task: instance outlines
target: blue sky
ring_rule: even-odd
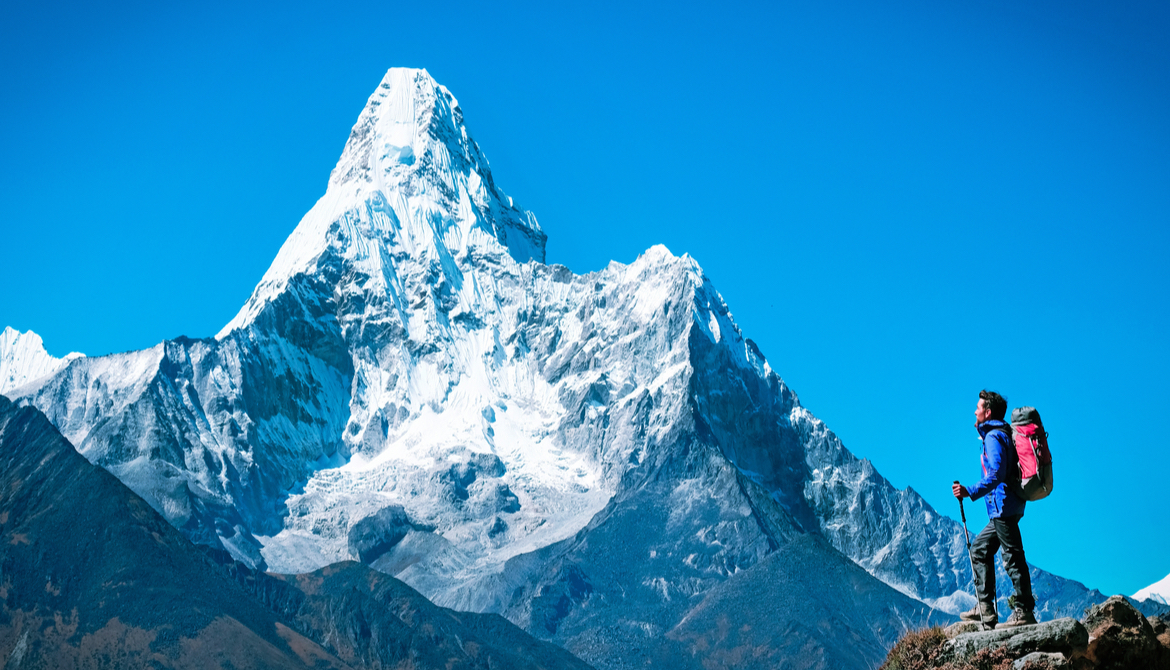
[[[1055,452],[1057,492],[1030,507],[1022,528],[1030,562],[1109,593],[1130,593],[1170,573],[1166,494],[1170,457],[1162,419],[1170,400],[1166,335],[1170,314],[1170,7],[1166,3],[850,1],[698,4],[394,3],[118,3],[117,8],[11,0],[0,6],[0,247],[7,287],[0,295],[0,325],[36,330],[55,356],[76,350],[92,355],[147,347],[177,335],[211,336],[235,315],[295,224],[321,194],[356,116],[388,66],[425,67],[460,100],[470,130],[491,161],[498,184],[536,215],[549,236],[548,259],[580,273],[631,260],[654,243],[695,257],[720,289],[742,328],[812,411],[898,487],[911,486],[942,512],[958,517],[948,484],[978,476],[978,446],[970,423],[978,389],[997,388],[1013,405],[1036,404],[1045,418]]]

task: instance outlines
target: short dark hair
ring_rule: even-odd
[[[984,389],[979,393],[979,397],[984,403],[984,407],[990,411],[990,420],[1003,420],[1006,414],[1007,406],[1007,402],[1005,398],[996,392]]]

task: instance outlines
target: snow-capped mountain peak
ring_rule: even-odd
[[[220,338],[253,321],[266,304],[286,289],[293,276],[316,273],[323,263],[340,259],[348,269],[383,286],[386,297],[393,297],[402,261],[408,259],[437,267],[457,284],[462,265],[471,257],[508,255],[517,262],[544,261],[546,237],[532,213],[521,209],[495,184],[487,159],[466,129],[457,99],[423,69],[393,68],[388,71],[358,117],[324,195],[297,225],[241,312],[216,336]]]
[[[38,379],[58,372],[72,361],[84,355],[76,352],[59,359],[52,356],[44,349],[42,338],[32,330],[22,333],[10,327],[6,327],[0,335],[0,395]]]
[[[1167,575],[1165,578],[1138,591],[1131,597],[1136,600],[1151,600],[1166,605],[1170,605],[1170,575]]]
[[[342,154],[330,177],[330,189],[351,184],[384,182],[415,164],[417,158],[426,153],[432,140],[454,139],[462,135],[462,114],[454,97],[423,69],[391,68],[369,99],[353,128]],[[459,153],[462,147],[445,147]]]

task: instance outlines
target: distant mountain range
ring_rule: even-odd
[[[16,371],[3,393],[41,410],[83,456],[116,476],[194,542],[225,552],[253,572],[351,574],[353,560],[399,578],[441,607],[495,614],[605,670],[655,664],[754,667],[871,667],[904,629],[949,616],[972,604],[970,569],[958,523],[934,511],[913,489],[897,490],[804,408],[755,344],[741,334],[725,302],[694,259],[655,246],[633,262],[582,275],[545,262],[545,236],[534,217],[500,189],[453,96],[423,70],[391,69],[367,101],[322,197],[297,226],[239,314],[215,338],[178,338],[138,352],[35,363],[29,348],[0,355]],[[1079,611],[1106,596],[1034,567],[1033,583],[1045,617]]]

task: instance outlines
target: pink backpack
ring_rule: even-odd
[[[1047,439],[1048,434],[1044,429],[1038,411],[1032,407],[1021,407],[1013,410],[1011,418],[1013,436],[1019,464],[1020,480],[1016,493],[1025,500],[1032,501],[1043,499],[1051,493],[1053,488],[1053,476],[1052,461]]]

